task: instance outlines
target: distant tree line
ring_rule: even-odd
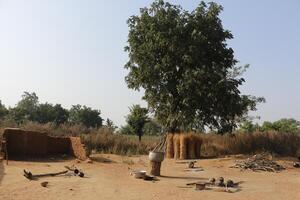
[[[287,119],[288,118],[284,118],[273,122],[266,121],[262,123],[262,125],[257,124],[259,123],[254,123],[251,121],[246,121],[241,124],[240,129],[241,131],[249,133],[252,133],[256,131],[264,132],[271,131],[275,131],[285,133],[300,133],[300,121],[298,121],[295,119],[291,118]]]
[[[48,102],[44,103],[40,103],[38,97],[35,92],[24,92],[20,100],[15,107],[6,108],[0,100],[0,119],[8,119],[13,120],[19,124],[29,121],[37,122],[43,124],[50,122],[58,125],[66,123],[75,124],[81,124],[87,127],[92,128],[98,128],[103,126],[103,119],[101,116],[101,110],[93,109],[84,105],[74,105],[69,109],[63,108],[60,103],[54,105]],[[106,119],[106,125],[114,129],[117,128],[110,119]]]
[[[141,140],[142,135],[161,135],[165,130],[161,124],[154,118],[149,117],[150,113],[148,109],[144,108],[139,105],[134,105],[129,108],[130,112],[126,117],[126,125],[120,128],[120,133],[128,135],[138,135],[140,140]],[[266,121],[261,124],[255,123],[248,118],[246,118],[239,122],[238,128],[235,130],[238,132],[252,133],[257,131],[261,132],[265,132],[274,131],[284,133],[300,133],[300,122],[295,119],[291,118],[287,119],[285,118],[272,122]],[[195,132],[206,132],[200,129]]]
[[[38,97],[35,92],[24,92],[19,102],[13,107],[7,107],[0,101],[0,120],[12,120],[20,125],[27,122],[36,122],[41,124],[52,123],[58,126],[62,124],[66,124],[75,125],[79,124],[89,128],[100,128],[104,126],[109,129],[113,134],[118,128],[111,119],[107,118],[105,121],[101,116],[101,111],[97,109],[93,109],[84,105],[74,105],[69,109],[63,108],[60,104],[40,103]],[[126,118],[127,125],[121,127],[120,132],[121,134],[132,135],[137,135],[141,137],[143,135],[160,135],[162,132],[162,128],[153,118],[149,117],[149,110],[138,105],[134,105],[130,108],[130,112]]]

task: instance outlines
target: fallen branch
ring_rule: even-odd
[[[38,174],[35,175],[33,174],[29,171],[26,171],[24,168],[23,172],[24,170],[24,175],[27,179],[32,180],[37,179],[43,177],[49,177],[65,174],[69,171],[67,170],[55,173],[52,173]]]

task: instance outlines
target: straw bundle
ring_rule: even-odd
[[[195,136],[195,154],[196,158],[200,158],[201,154],[201,152],[202,138],[199,136]]]
[[[174,155],[174,159],[179,159],[180,157],[180,135],[178,134],[174,134],[173,139]]]
[[[180,134],[179,139],[180,137],[180,159],[187,159],[187,153],[188,137],[184,134]]]
[[[166,154],[166,158],[174,158],[174,151],[173,138],[173,134],[168,134],[167,137],[167,141]]]
[[[192,134],[190,134],[185,137],[187,137],[188,145],[187,144],[188,150],[187,155],[189,159],[195,159],[196,157],[195,152],[196,148],[194,147],[196,147],[195,143],[196,145],[196,140],[197,138]]]

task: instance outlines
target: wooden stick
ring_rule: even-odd
[[[63,171],[55,173],[51,173],[41,174],[34,175],[29,171],[27,172],[26,170],[22,170],[24,171],[24,175],[27,179],[32,180],[37,178],[51,176],[55,176],[64,174],[68,172],[68,170]]]

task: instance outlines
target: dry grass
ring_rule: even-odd
[[[257,132],[255,133],[241,133],[221,135],[211,134],[198,134],[196,135],[202,139],[201,151],[202,157],[216,157],[225,155],[244,154],[252,154],[260,152],[268,152],[282,156],[300,156],[300,133],[289,133],[267,132]],[[147,154],[158,143],[160,138],[155,136],[143,136],[140,144],[137,136],[131,136],[115,134],[108,128],[90,129],[80,125],[72,125],[64,124],[56,127],[53,123],[41,124],[29,122],[19,126],[14,121],[0,121],[0,138],[2,132],[5,127],[19,127],[28,130],[33,130],[47,132],[52,135],[61,136],[80,136],[88,149],[88,150],[92,151],[125,155],[134,155]],[[179,156],[178,152],[174,151],[175,156]]]
[[[257,133],[249,134],[241,133],[221,135],[211,134],[201,134],[203,142],[201,148],[201,152],[203,156],[216,157],[224,155],[245,154],[252,154],[262,152],[267,152],[278,155],[283,156],[296,156],[300,148],[300,134],[289,133],[267,132],[255,132]]]
[[[80,135],[87,148],[98,152],[111,153],[119,154],[124,155],[133,155],[148,154],[150,150],[152,150],[156,145],[159,141],[159,137],[151,137],[147,136],[143,137],[141,142],[139,142],[137,136],[118,135],[98,132],[95,133],[87,134]]]

